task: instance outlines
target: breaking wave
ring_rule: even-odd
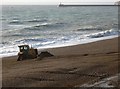
[[[43,38],[35,38],[37,39],[32,38],[30,39],[23,39],[15,42],[24,42],[22,43],[27,42],[47,42],[47,40]]]
[[[108,30],[96,33],[91,34],[86,37],[94,38],[98,38],[107,36],[118,35],[120,34],[120,30],[116,30],[110,29],[112,30]]]
[[[56,38],[50,37],[52,38],[34,38],[26,39],[28,38],[24,39],[23,39],[15,41],[15,43],[20,44],[21,43],[26,44],[24,43],[30,44],[34,44],[34,46],[42,46],[54,44],[61,42],[66,42],[70,40],[70,38],[66,37],[62,37],[58,38],[60,37]]]
[[[115,28],[117,29],[118,28],[118,24],[116,23],[113,24],[105,25],[91,26],[93,25],[88,26],[84,26],[77,29],[77,31],[93,31],[91,30],[103,31],[108,29]]]
[[[96,30],[100,30],[100,31],[105,29],[106,28],[99,27],[87,26],[89,27],[78,28],[77,31],[83,31]]]
[[[52,23],[54,24],[50,23],[43,23],[41,24],[37,24],[37,25],[25,28],[23,29],[32,30],[39,30],[52,29],[60,28],[64,26],[66,24],[62,23]]]
[[[16,25],[29,23],[36,23],[43,22],[47,22],[47,20],[45,19],[39,20],[41,19],[35,19],[26,21],[26,20],[21,21],[17,19],[13,19],[13,20],[8,22],[9,24]]]
[[[36,19],[32,19],[34,20],[30,20],[26,22],[32,22],[30,23],[35,22],[46,22],[48,20],[44,19],[42,20]]]
[[[19,24],[23,24],[23,22],[18,20],[13,20],[8,23],[10,24],[15,24],[15,25]]]

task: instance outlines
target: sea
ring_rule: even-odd
[[[0,17],[0,21],[2,24],[2,26],[0,26],[0,33],[2,33],[0,36],[1,41],[0,42],[0,57],[10,56],[15,55],[19,52],[19,50],[18,46],[21,45],[26,44],[32,47],[39,49],[51,48],[67,46],[79,44],[84,44],[100,40],[109,39],[116,37],[118,37],[120,32],[118,29],[118,7],[116,6],[89,6],[69,7],[59,7],[56,5],[3,5],[2,8],[2,16]]]

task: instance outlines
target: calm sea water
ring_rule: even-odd
[[[2,29],[0,26],[0,30],[2,34],[0,37],[2,40],[0,43],[0,56],[10,55],[14,55],[17,54],[18,50],[18,45],[25,44],[32,45],[32,47],[39,48],[55,47],[71,45],[76,44],[80,44],[85,42],[89,42],[91,40],[95,40],[104,39],[104,37],[118,36],[119,31],[118,30],[118,8],[114,6],[93,6],[67,7],[47,6],[32,6],[28,5],[14,6],[12,5],[10,6],[7,5],[2,7],[2,18],[0,19],[2,22]]]

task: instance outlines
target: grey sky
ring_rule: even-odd
[[[7,5],[22,5],[20,4],[25,5],[29,5],[29,4],[33,5],[37,5],[35,4],[42,5],[40,4],[45,5],[45,4],[48,5],[53,5],[51,4],[57,5],[61,2],[67,2],[65,3],[72,2],[77,2],[75,3],[80,2],[85,2],[89,3],[92,2],[90,3],[95,2],[99,2],[97,3],[102,2],[108,2],[109,3],[119,1],[117,0],[3,0],[1,1],[2,3],[0,4]]]

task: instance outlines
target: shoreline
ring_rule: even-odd
[[[83,41],[80,43],[77,42],[69,45],[60,46],[46,47],[42,47],[38,48],[38,52],[40,53],[40,51],[45,50],[54,49],[67,47],[80,45],[84,45],[96,42],[107,40],[117,38],[119,38],[120,36],[108,36],[110,37],[105,37],[99,38],[91,39],[88,41]],[[7,54],[4,55],[4,56],[0,57],[0,59],[2,59],[7,57],[18,56],[16,55],[10,55],[6,56]]]
[[[18,61],[17,60],[17,56],[11,57],[6,57],[2,59],[2,81],[3,87],[71,87],[80,86],[89,82],[92,82],[93,84],[100,81],[105,78],[109,78],[111,76],[118,74],[118,61],[119,63],[118,56],[119,55],[118,48],[118,39],[120,38],[112,38],[114,39],[103,40],[86,44],[77,45],[73,46],[56,48],[47,49],[50,53],[54,55],[53,57],[46,57],[41,60],[39,58],[30,60]],[[117,84],[116,87],[118,86]]]

